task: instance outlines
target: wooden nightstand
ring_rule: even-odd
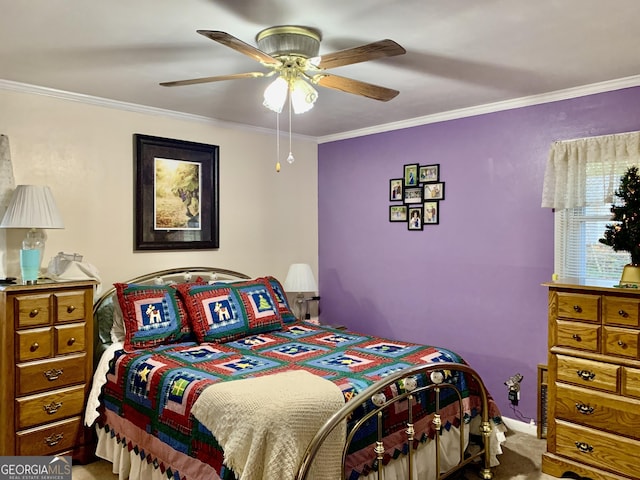
[[[93,455],[90,432],[83,427],[83,415],[92,375],[93,325],[92,310],[94,281],[78,281],[6,286],[0,287],[0,369],[3,387],[0,393],[0,456],[23,455],[33,456],[58,454],[71,455],[77,460],[86,461]]]

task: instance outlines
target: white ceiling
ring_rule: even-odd
[[[640,0],[280,0],[111,0],[0,0],[0,79],[271,129],[275,129],[275,115],[262,106],[262,92],[271,79],[246,79],[170,88],[158,86],[159,82],[267,69],[248,57],[196,33],[197,29],[225,31],[254,46],[256,33],[269,26],[287,24],[312,26],[322,31],[321,55],[387,38],[395,40],[408,51],[405,55],[337,68],[330,72],[400,90],[400,95],[387,103],[320,87],[315,109],[293,118],[294,133],[320,138],[455,110],[631,77],[633,82],[640,73],[640,27]],[[287,128],[286,114],[280,121]]]

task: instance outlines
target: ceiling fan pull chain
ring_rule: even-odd
[[[295,159],[292,153],[292,130],[291,126],[292,120],[292,110],[291,93],[290,91],[288,96],[289,102],[289,154],[287,158],[287,163],[292,164],[295,160]]]
[[[276,136],[277,140],[276,143],[277,147],[276,158],[276,172],[279,173],[281,168],[280,161],[279,163],[280,153],[280,149],[279,128],[279,112],[276,112]]]

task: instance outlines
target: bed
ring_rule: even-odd
[[[200,267],[158,271],[114,285],[95,302],[94,378],[85,413],[85,425],[96,428],[97,440],[96,455],[113,463],[113,471],[122,479],[228,480],[293,479],[347,479],[351,480],[443,478],[472,465],[484,479],[492,478],[492,467],[497,465],[505,430],[498,410],[477,373],[454,352],[444,348],[394,341],[295,319],[279,280],[270,276],[254,278],[232,270]]]

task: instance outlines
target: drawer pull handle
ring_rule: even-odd
[[[578,305],[574,305],[573,308],[575,312],[580,313],[582,312],[582,308]]]
[[[67,342],[67,345],[70,346],[74,344],[76,340],[75,337],[71,337]]]
[[[588,381],[592,380],[595,378],[596,374],[587,370],[579,370],[575,373],[582,379]]]
[[[625,342],[624,342],[621,340],[620,340],[617,342],[618,346],[622,347],[626,346]]]
[[[594,407],[589,406],[579,402],[578,401],[575,405],[577,412],[584,415],[589,415],[593,414],[594,410]]]
[[[39,314],[39,310],[38,309],[34,309],[29,312],[29,316],[32,318],[37,316]]]
[[[75,306],[71,305],[70,304],[67,308],[67,313],[72,313],[76,308]]]
[[[578,334],[574,334],[573,333],[572,338],[575,340],[579,342],[581,341],[581,336]]]
[[[39,347],[39,343],[37,342],[35,342],[31,345],[30,350],[31,352],[35,352]]]
[[[62,440],[64,435],[61,433],[57,433],[59,434],[54,434],[49,436],[44,439],[45,443],[49,446],[54,446],[60,442]]]
[[[591,453],[594,449],[594,447],[585,442],[575,442],[575,444],[578,450],[583,453]]]
[[[58,379],[63,373],[63,369],[51,369],[43,372],[46,378],[50,381],[54,381]]]
[[[624,318],[628,317],[628,313],[622,309],[618,311],[618,314],[622,317],[626,317]]]
[[[52,401],[51,403],[47,405],[43,405],[44,410],[48,413],[47,414],[51,415],[55,414],[62,405],[62,402],[60,402]]]

